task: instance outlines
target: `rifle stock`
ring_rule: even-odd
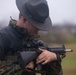
[[[18,54],[18,62],[21,68],[26,68],[24,67],[30,63],[30,62],[38,57],[38,53],[35,51],[21,51],[23,52],[18,52],[17,56]]]

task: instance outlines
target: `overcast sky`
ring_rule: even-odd
[[[50,16],[52,20],[53,23],[60,23],[67,22],[71,22],[76,24],[76,0],[47,0],[48,2],[50,12]],[[0,0],[0,21],[1,21],[5,19],[9,20],[11,15],[12,17],[17,19],[18,18],[18,14],[19,12],[16,6],[15,1],[16,0]]]

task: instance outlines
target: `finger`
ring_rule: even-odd
[[[44,62],[44,59],[40,59],[42,60],[37,61],[37,64]]]
[[[46,50],[39,48],[40,52],[41,51],[43,52],[37,57],[40,59],[44,58],[45,56],[45,52],[44,51]]]
[[[45,61],[42,63],[43,65],[49,62],[48,61],[47,59],[46,61]]]
[[[44,49],[38,48],[39,50],[43,52],[44,51],[46,50]]]
[[[37,60],[40,60],[44,58],[45,57],[44,54],[40,54],[37,58]]]
[[[26,71],[30,72],[31,70],[31,68],[25,68],[25,72]]]
[[[36,64],[41,63],[43,61],[40,59],[39,58],[36,62]]]

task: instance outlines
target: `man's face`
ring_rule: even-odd
[[[39,29],[30,24],[27,20],[26,23],[26,28],[30,36],[31,34],[32,36],[38,34],[38,31]]]

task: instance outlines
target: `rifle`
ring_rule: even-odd
[[[37,49],[39,48],[43,48],[51,52],[53,52],[61,55],[65,55],[66,52],[72,52],[74,50],[70,49],[65,49],[65,46],[63,44],[61,47],[57,47],[51,48],[47,47],[43,41],[39,40],[35,40],[31,43],[33,44],[27,44],[26,49],[28,50],[26,51],[27,50],[20,51],[17,53],[18,61],[19,64],[21,68],[25,68],[25,66],[29,64],[29,63],[37,58],[41,53],[41,51]],[[41,68],[39,64],[39,69],[37,70],[41,70]],[[28,52],[29,49],[33,49],[29,51]]]

